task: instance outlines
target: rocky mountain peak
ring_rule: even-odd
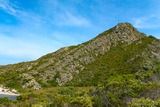
[[[111,42],[109,43],[113,46],[117,46],[120,43],[127,43],[129,44],[133,42],[141,39],[141,38],[145,35],[141,33],[129,23],[120,23],[118,24],[112,28],[104,32],[98,36],[96,41],[101,38],[101,42],[106,42],[104,41]]]
[[[138,32],[136,28],[135,28],[129,23],[120,23],[116,25],[113,29],[113,35],[111,36],[114,36],[120,40],[122,42],[126,42],[140,40],[138,39],[142,38],[142,33]]]
[[[121,27],[122,29],[122,27],[127,28],[134,28],[132,24],[127,22],[121,22],[123,23],[119,23],[115,26],[117,27]]]

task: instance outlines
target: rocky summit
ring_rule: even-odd
[[[123,107],[127,106],[132,107],[142,107],[140,106],[149,107],[153,104],[153,107],[157,107],[160,103],[160,85],[160,41],[154,37],[140,32],[129,23],[120,23],[112,28],[100,34],[96,37],[84,43],[78,45],[67,47],[62,48],[55,52],[46,55],[34,61],[20,63],[2,66],[0,66],[0,84],[7,87],[17,89],[22,95],[16,103],[10,102],[11,105],[20,105],[27,106],[27,104],[43,106],[49,105],[55,107],[59,106],[66,107],[79,107],[83,106],[90,107]]]

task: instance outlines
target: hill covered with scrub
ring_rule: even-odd
[[[4,106],[9,106],[31,107],[29,106],[38,107],[45,106],[52,107],[142,107],[160,107],[160,41],[152,36],[148,36],[145,34],[140,32],[129,23],[120,23],[112,28],[100,34],[95,38],[79,45],[62,48],[55,52],[46,55],[34,61],[15,64],[3,66],[0,66],[0,84],[6,87],[17,89],[21,94],[17,99],[17,101],[12,101],[5,99],[0,99],[0,104]]]

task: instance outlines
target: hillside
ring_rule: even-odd
[[[42,105],[48,104],[54,106],[71,106],[75,107],[79,106],[110,107],[123,107],[125,106],[138,107],[142,105],[146,107],[151,106],[151,105],[155,107],[160,106],[160,99],[159,101],[160,93],[160,88],[159,84],[160,80],[160,41],[152,36],[148,36],[140,32],[129,23],[120,23],[112,28],[100,34],[95,38],[79,45],[62,48],[55,52],[46,55],[34,61],[15,64],[3,66],[0,66],[0,84],[4,85],[4,86],[17,89],[22,95],[17,102],[8,102],[11,104],[37,104]]]

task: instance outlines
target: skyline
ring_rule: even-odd
[[[62,47],[79,44],[83,42],[87,41],[93,38],[102,32],[114,26],[120,22],[128,22],[132,24],[140,31],[150,35],[150,34],[160,39],[160,25],[158,25],[160,22],[160,13],[159,15],[160,7],[160,1],[154,0],[144,0],[146,1],[138,0],[77,0],[44,0],[13,0],[0,0],[0,59],[0,65],[5,64],[15,63],[25,61],[35,60],[41,56],[54,51]]]

